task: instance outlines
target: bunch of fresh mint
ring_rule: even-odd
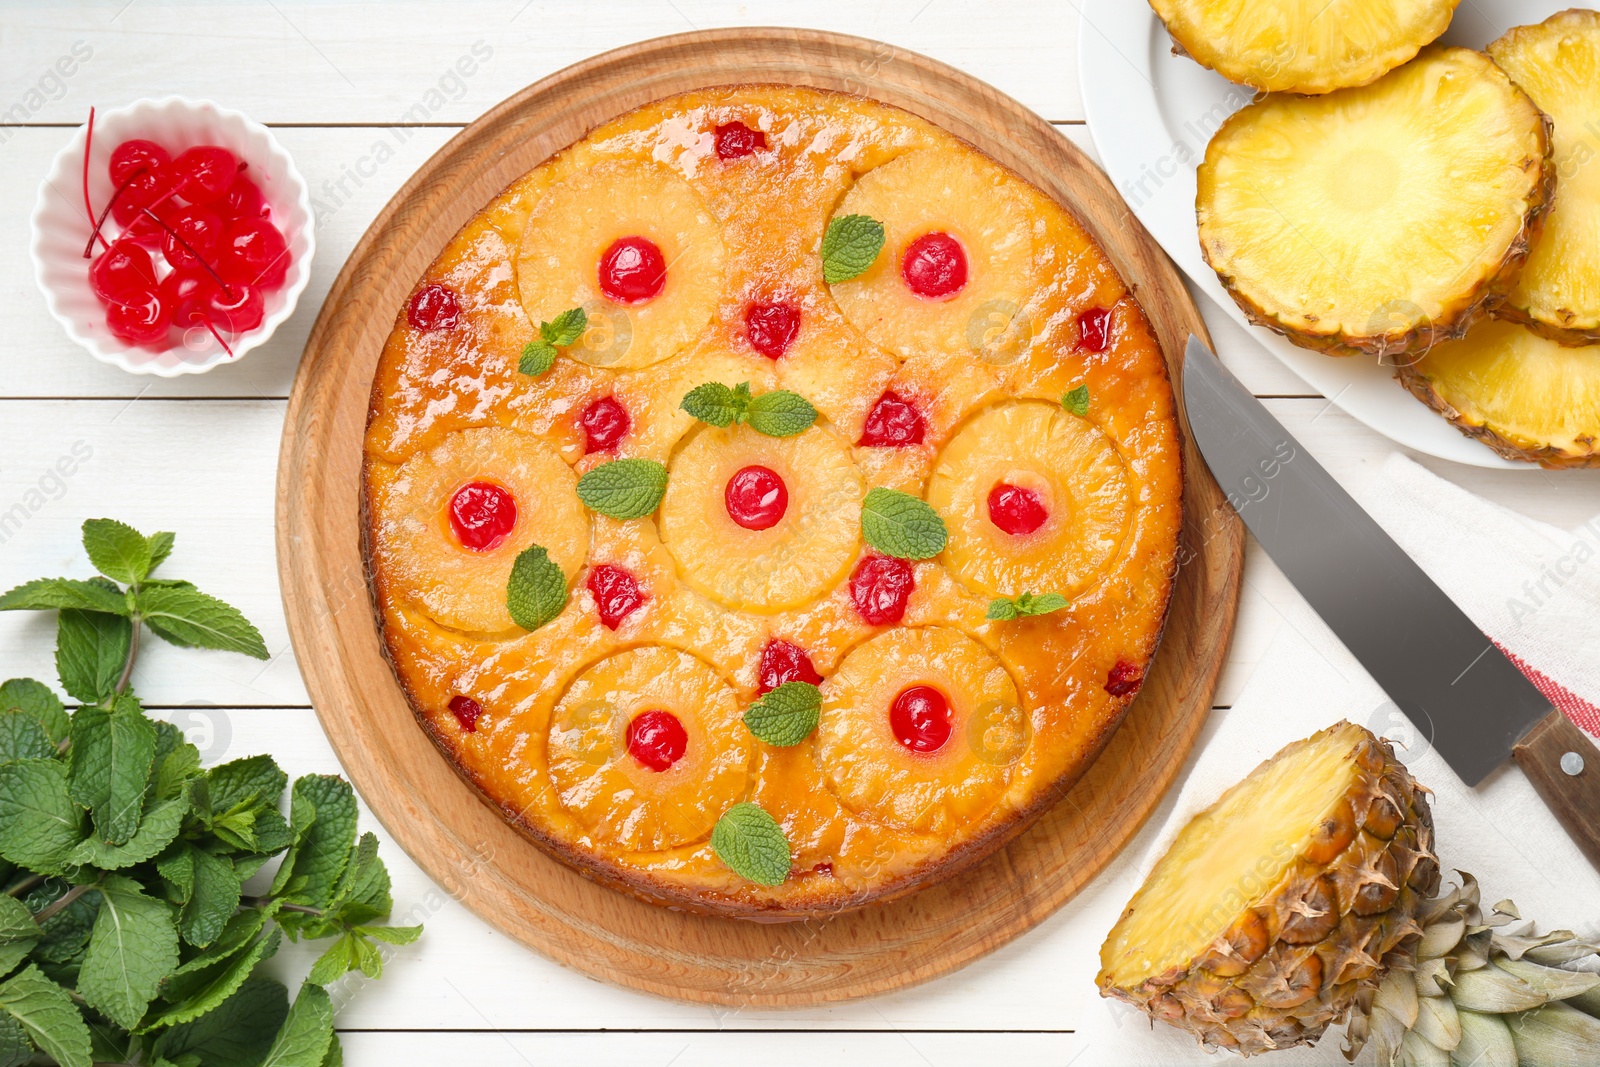
[[[260,633],[237,610],[184,582],[150,577],[173,549],[172,533],[144,536],[125,524],[103,519],[85,522],[82,539],[98,578],[33,580],[0,596],[0,610],[50,609],[59,612],[56,660],[62,688],[81,704],[70,712],[50,687],[22,678],[0,684],[0,1034],[0,1067],[52,1061],[64,1067],[329,1067],[342,1062],[327,985],[353,969],[378,977],[385,945],[409,944],[421,928],[378,925],[391,911],[390,881],[371,832],[357,837],[357,805],[349,784],[335,776],[308,775],[295,781],[282,814],[287,777],[267,755],[201,768],[199,751],[173,725],[147,717],[129,686],[142,628],[171,643],[268,657]],[[291,1003],[284,986],[260,971],[284,937],[334,938]],[[261,893],[246,893],[245,884],[260,872]],[[264,867],[279,856],[269,882]]]

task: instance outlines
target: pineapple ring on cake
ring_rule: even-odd
[[[830,429],[818,424],[794,437],[772,438],[739,424],[724,429],[705,425],[692,432],[673,457],[659,518],[662,540],[677,562],[681,578],[696,591],[729,609],[768,613],[804,605],[838,584],[846,575],[858,549],[860,505],[866,490],[847,443]]]
[[[1483,54],[1460,48],[1435,49],[1370,86],[1314,97],[1272,96],[1246,107],[1228,119],[1209,144],[1198,178],[1198,231],[1206,260],[1253,322],[1283,334],[1295,344],[1334,355],[1391,355],[1418,351],[1461,334],[1504,294],[1522,264],[1555,188],[1548,120],[1530,98]]]
[[[1025,201],[1012,189],[1015,179],[1006,170],[962,146],[909,152],[861,176],[842,199],[834,218],[863,214],[884,224],[884,247],[868,270],[856,278],[831,285],[832,294],[843,315],[875,344],[904,358],[923,352],[978,354],[1003,327],[996,328],[996,316],[1009,320],[1019,315],[1042,285],[1035,266],[1034,229]]]
[[[949,627],[899,628],[882,633],[849,652],[823,686],[823,701],[817,735],[818,758],[833,792],[846,807],[857,814],[909,832],[940,833],[965,824],[990,808],[1004,791],[1024,747],[1020,738],[996,743],[992,728],[996,722],[1023,718],[1016,684],[998,659],[975,640]]]
[[[1600,343],[1600,153],[1594,141],[1600,129],[1600,11],[1574,9],[1554,16],[1539,25],[1514,29],[1488,47],[1490,55],[1554,122],[1554,158],[1559,177],[1559,194],[1508,299],[1495,313],[1520,322],[1551,338],[1568,344]]]
[[[1397,375],[1408,390],[1467,434],[1509,459],[1534,462],[1553,469],[1600,467],[1600,347],[1567,348],[1521,325],[1503,321],[1480,322],[1464,339],[1439,345],[1414,362],[1398,369]]]
[[[710,665],[685,651],[658,646],[646,646],[620,652],[589,667],[572,682],[553,710],[548,740],[550,777],[563,809],[596,839],[630,851],[657,851],[705,839],[724,811],[745,795],[755,742],[741,720],[742,709],[736,693]]]
[[[571,581],[587,559],[590,533],[588,514],[576,494],[576,475],[556,451],[540,439],[503,427],[452,432],[431,449],[415,453],[398,467],[372,462],[367,472],[372,519],[371,547],[375,568],[390,591],[411,601],[434,621],[459,631],[497,633],[517,629],[506,606],[506,585],[516,556],[532,545],[541,545]]]
[[[1342,88],[1364,86],[1414,57],[1418,51],[1444,33],[1460,0],[1151,0],[1174,42],[1196,61],[1235,82],[1266,92],[1319,94]]]
[[[945,447],[928,481],[926,499],[945,522],[950,537],[942,560],[965,583],[992,597],[1013,597],[1025,593],[1058,592],[1070,598],[1083,590],[1118,552],[1126,537],[1132,514],[1131,488],[1123,459],[1113,443],[1090,422],[1046,401],[1021,401],[998,404],[973,417]]]
[[[702,198],[682,177],[653,162],[609,161],[580,172],[550,188],[532,210],[517,253],[516,274],[522,305],[535,326],[577,306],[585,309],[590,323],[582,338],[563,353],[593,366],[628,369],[654,365],[686,347],[709,323],[718,299],[725,255],[720,228]]]

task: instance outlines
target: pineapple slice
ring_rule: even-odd
[[[884,224],[885,244],[874,264],[859,277],[830,287],[842,314],[876,345],[903,358],[922,352],[977,354],[1007,329],[1004,324],[1020,314],[1042,285],[1035,264],[1034,223],[1022,198],[1009,187],[1016,179],[986,158],[962,147],[912,151],[863,175],[841,201],[835,216],[866,215]],[[954,276],[933,279],[932,296],[919,295],[910,285],[919,255],[938,255],[961,268]]]
[[[1176,44],[1198,62],[1231,80],[1263,91],[1317,94],[1366,85],[1406,62],[1445,31],[1460,0],[1150,0]]]
[[[1600,467],[1600,348],[1566,348],[1514,322],[1490,321],[1477,325],[1465,339],[1437,346],[1413,363],[1399,368],[1396,376],[1416,396],[1463,431],[1507,458],[1535,462],[1550,468]]]
[[[1575,9],[1556,15],[1540,25],[1515,29],[1488,47],[1490,55],[1554,122],[1554,158],[1559,177],[1559,195],[1506,303],[1495,314],[1525,323],[1543,335],[1568,344],[1600,343],[1600,148],[1595,143],[1600,134],[1600,12]]]
[[[705,426],[693,431],[671,462],[668,485],[660,510],[660,533],[686,584],[724,607],[767,614],[798,607],[824,594],[843,580],[857,552],[863,481],[853,462],[849,446],[831,430],[819,424],[794,437],[773,439],[738,424],[727,428]],[[770,481],[746,474],[731,491],[730,482],[752,468],[777,476],[783,494],[757,492],[755,516],[740,511],[739,487],[772,489]]]
[[[564,354],[594,366],[627,369],[650,366],[683,349],[705,329],[717,305],[725,254],[720,228],[705,203],[687,182],[662,166],[613,160],[596,165],[552,187],[532,209],[514,264],[522,303],[531,322],[549,321],[568,308],[584,307],[590,320],[585,335]],[[621,242],[641,242],[647,255],[620,288],[605,285],[607,255]]]
[[[1058,592],[1071,597],[1081,592],[1118,553],[1131,523],[1130,486],[1122,456],[1101,431],[1085,419],[1068,414],[1057,404],[1038,401],[1003,402],[976,415],[946,446],[928,482],[926,500],[942,517],[950,534],[943,561],[959,579],[989,596],[1013,597],[1024,592]]]
[[[1311,1042],[1362,997],[1370,1004],[1384,954],[1416,942],[1422,931],[1416,920],[1420,903],[1438,889],[1439,872],[1426,796],[1386,744],[1359,726],[1344,722],[1280,751],[1186,825],[1129,904],[1101,949],[1100,990],[1197,1035],[1206,1045],[1251,1053]]]
[[[395,586],[391,591],[412,602],[437,623],[461,631],[494,634],[517,629],[506,607],[507,582],[516,556],[531,545],[542,545],[571,581],[587,559],[590,536],[589,516],[576,494],[576,475],[556,451],[538,438],[505,428],[481,428],[451,433],[432,449],[414,454],[398,467],[374,462],[369,465],[372,552],[375,571]],[[509,495],[515,511],[514,523],[497,543],[476,549],[464,543],[453,513],[464,488],[486,486]]]
[[[1373,85],[1320,97],[1274,96],[1248,106],[1229,119],[1212,139],[1199,173],[1198,218],[1203,254],[1252,321],[1282,333],[1297,345],[1334,355],[1406,353],[1460,336],[1511,285],[1554,191],[1549,120],[1485,55],[1460,48],[1433,50]]]
[[[711,666],[687,652],[660,646],[643,646],[618,653],[586,669],[572,683],[553,711],[548,742],[550,776],[562,806],[594,839],[631,851],[654,851],[703,840],[726,809],[745,795],[754,748],[737,695]]]
[[[975,640],[947,627],[889,629],[849,652],[823,686],[823,702],[817,735],[817,759],[839,801],[858,815],[904,830],[934,834],[958,831],[983,815],[1003,794],[1020,753],[1014,745],[997,745],[990,733],[995,722],[1014,719],[1021,702],[1014,682],[1000,662]]]

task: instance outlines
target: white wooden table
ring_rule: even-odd
[[[274,655],[269,663],[150,645],[135,682],[150,707],[185,726],[210,762],[270,750],[292,774],[339,770],[314,716],[287,637],[274,565],[273,488],[281,420],[303,342],[329,284],[366,225],[411,172],[463,125],[522,86],[591,54],[646,37],[728,24],[801,24],[877,38],[939,58],[990,82],[1056,123],[1062,134],[1090,151],[1075,70],[1079,12],[1071,0],[815,0],[805,5],[687,0],[344,4],[214,2],[171,7],[148,0],[22,4],[0,4],[0,407],[0,587],[43,574],[87,575],[76,532],[83,518],[102,515],[180,534],[170,570],[235,603],[260,626]],[[1060,961],[1091,959],[1105,930],[1074,923],[1071,905],[1022,940],[955,975],[889,998],[797,1013],[708,1010],[629,993],[566,971],[501,937],[446,896],[389,843],[398,914],[426,919],[426,936],[391,959],[385,978],[347,998],[338,1016],[349,1064],[692,1063],[816,1062],[829,1055],[879,1063],[965,1063],[1004,1057],[1008,1065],[1100,1063],[1072,1030],[1092,987],[1062,979]],[[297,316],[241,365],[178,380],[136,378],[96,362],[70,343],[47,315],[27,262],[28,215],[49,160],[89,111],[170,93],[213,99],[273,126],[313,188],[319,247],[312,280]],[[1346,486],[1358,487],[1394,448],[1328,404],[1209,306],[1206,316],[1231,367]],[[1600,512],[1600,474],[1482,471],[1423,458],[1424,464],[1478,493],[1541,520],[1569,527]],[[1225,711],[1298,595],[1252,543],[1235,641],[1216,702]],[[0,614],[1,674],[53,679],[53,624],[46,618]],[[309,967],[310,952],[291,945],[272,965],[291,984]],[[69,78],[53,75],[58,56],[90,52]],[[91,452],[69,477],[53,473],[74,448]],[[471,77],[456,71],[462,55],[480,61]],[[1331,1041],[1321,1051],[1329,1064],[1343,1062]]]

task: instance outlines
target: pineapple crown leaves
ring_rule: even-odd
[[[64,1067],[89,1067],[96,1060],[178,1065],[262,1061],[277,1047],[280,1062],[320,1065],[336,1061],[332,1012],[301,1007],[329,1004],[322,986],[353,968],[372,974],[381,968],[382,946],[412,941],[419,928],[382,925],[392,908],[388,876],[371,833],[357,839],[357,808],[349,783],[331,776],[304,776],[293,785],[288,820],[281,811],[288,779],[269,756],[255,756],[203,770],[199,752],[173,724],[150,719],[127,685],[138,644],[130,639],[138,621],[218,647],[246,643],[223,615],[187,612],[181,603],[150,598],[194,587],[149,577],[173,549],[170,533],[146,538],[124,524],[96,519],[84,525],[84,545],[101,577],[29,583],[6,595],[6,607],[59,610],[58,660],[63,687],[85,702],[70,712],[51,688],[28,678],[0,683],[0,972],[0,1059],[18,1064],[41,1055]],[[285,935],[334,940],[291,1007],[285,987],[258,972]],[[245,882],[279,854],[283,857],[270,889],[262,896],[245,895]],[[93,1035],[80,1005],[94,1013]]]
[[[996,598],[989,603],[985,617],[991,620],[1004,621],[1048,614],[1068,608],[1071,602],[1061,593],[1049,592],[1036,594],[1025,592],[1014,598]]]
[[[742,802],[731,806],[714,826],[710,840],[713,851],[726,866],[748,880],[767,887],[780,885],[787,879],[791,865],[790,845],[780,825],[767,811],[754,803]]]
[[[1075,416],[1086,417],[1088,413],[1091,399],[1090,389],[1087,384],[1081,384],[1064,394],[1061,402],[1064,409]]]
[[[768,692],[745,711],[743,720],[752,735],[762,741],[777,747],[789,747],[799,744],[812,734],[819,722],[821,700],[819,687],[803,681],[788,681]]]
[[[539,337],[525,345],[522,351],[518,368],[521,374],[536,377],[549,371],[561,349],[575,344],[582,336],[588,325],[587,314],[582,308],[577,307],[561,312],[551,321],[539,323]]]
[[[868,492],[862,504],[861,525],[863,536],[869,545],[883,554],[907,560],[922,560],[934,557],[944,550],[948,540],[948,532],[943,521],[929,504],[907,493],[876,486]]]
[[[821,256],[825,283],[832,284],[852,280],[866,272],[876,260],[885,243],[885,229],[883,223],[868,216],[856,214],[837,217],[830,221],[821,244]]]
[[[753,430],[766,436],[778,438],[794,436],[810,428],[816,421],[819,412],[799,394],[783,390],[774,390],[752,397],[749,381],[731,388],[719,382],[702,383],[685,395],[679,407],[696,419],[724,429],[736,423],[747,423]]]
[[[578,479],[577,490],[580,499],[592,510],[618,520],[636,519],[649,515],[657,509],[666,489],[668,475],[665,466],[655,461],[637,458],[609,461],[595,467]]]
[[[521,552],[514,561],[507,587],[507,608],[517,625],[529,631],[538,629],[556,618],[564,608],[568,598],[567,579],[560,566],[550,559],[545,548],[535,544]]]

